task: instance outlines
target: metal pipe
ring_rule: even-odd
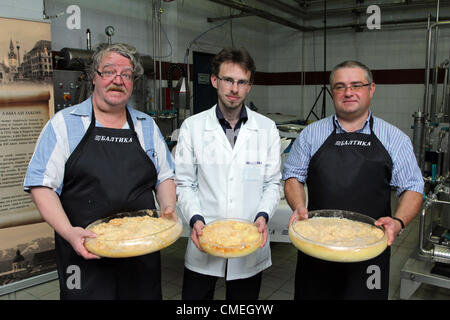
[[[91,32],[89,28],[88,28],[86,32],[87,40],[86,38],[87,44],[87,50],[89,50],[89,52],[92,48],[91,43]]]
[[[450,263],[450,248],[446,246],[440,245],[435,244],[433,250],[433,259],[435,262],[446,263]]]
[[[305,43],[306,33],[302,33],[302,38],[301,57],[301,98],[301,109],[299,110],[305,110],[305,106],[304,108],[305,102]],[[305,116],[302,114],[297,114],[301,117]]]
[[[443,106],[443,111],[442,109],[443,117],[443,122],[450,122],[450,112],[449,93],[448,89],[450,78],[449,70],[450,66],[450,62],[447,66],[447,71],[446,94],[445,99],[446,103]],[[447,150],[449,154],[450,153],[450,149],[449,147]],[[450,137],[449,140],[449,146],[450,148]],[[450,130],[449,133],[447,134],[450,134]]]
[[[155,11],[156,9],[155,0],[152,0],[152,42],[153,48],[152,46],[153,58],[153,64],[154,68],[153,77],[153,98],[152,111],[157,111],[157,98],[156,77],[156,58],[155,60],[156,54],[156,32]]]
[[[389,30],[385,27],[399,25],[408,25],[410,28],[412,24],[416,24],[418,25],[415,27],[419,27],[421,28],[424,27],[417,24],[421,24],[426,24],[427,20],[422,19],[424,18],[419,18],[417,19],[406,19],[387,21],[383,21],[383,23],[382,23],[385,28],[384,30]],[[337,25],[327,26],[327,30],[335,30],[349,28],[358,29],[362,29],[366,27],[366,23],[362,23],[352,23],[340,25]],[[323,30],[323,27],[315,27],[315,31],[318,31]],[[441,23],[440,25],[444,24],[445,23]],[[449,19],[448,17],[445,19]],[[394,28],[389,28],[392,29]]]
[[[323,1],[324,9],[323,21],[324,27],[324,35],[323,33],[324,39],[324,72],[323,77],[324,77],[323,81],[323,85],[327,84],[326,83],[326,47],[327,41],[326,43],[327,27],[327,13],[326,15],[327,9],[327,5],[326,7],[327,0],[325,0]],[[322,118],[324,118],[324,116],[326,115],[322,114]],[[324,92],[324,97],[326,96]],[[325,101],[325,100],[326,99],[322,100]]]
[[[419,237],[419,248],[420,252],[422,255],[431,256],[433,255],[433,249],[427,250],[425,248],[425,223],[426,209],[424,204],[424,207],[421,212],[420,220],[420,224],[419,229],[420,230]]]
[[[250,16],[254,16],[254,14],[246,13],[239,13],[241,14],[231,15],[225,16],[212,18],[208,17],[207,18],[207,22],[211,23],[212,22],[225,20],[229,20],[239,18],[248,17]]]
[[[450,201],[435,200],[433,200],[433,203],[443,204],[450,205]]]
[[[241,13],[235,17],[241,17],[246,14],[257,16],[261,18],[305,32],[312,31],[321,30],[324,28],[311,26],[303,26],[273,14],[267,11],[261,10],[234,0],[209,0],[212,2],[218,3],[241,11]],[[330,17],[334,14],[342,17],[346,13],[354,15],[355,10],[361,10],[361,7],[353,7],[349,8],[341,8],[327,9],[327,16]],[[404,20],[388,21],[383,21],[383,26],[398,24],[422,23],[424,19],[402,19]],[[405,4],[391,3],[393,4],[380,4],[378,5],[383,12],[396,9],[403,10],[405,9]],[[417,7],[415,8],[428,7],[434,5],[435,1],[417,1],[413,3],[408,2],[407,7],[410,8]],[[364,23],[351,24],[332,26],[327,26],[328,30],[348,28],[363,28],[367,25]],[[318,11],[305,11],[307,16],[303,16],[304,20],[311,20],[323,16],[324,12],[322,10]],[[280,4],[274,1],[262,0],[258,0],[273,6],[280,6]],[[228,17],[211,18],[207,18],[212,20],[219,19],[229,19],[234,17],[226,16]],[[285,9],[279,8],[281,10],[292,14],[292,11],[287,11],[284,2],[282,5]],[[442,2],[447,5],[449,1]],[[324,3],[320,0],[316,2]]]
[[[74,48],[64,48],[60,50],[58,64],[61,69],[70,70],[77,70],[84,71],[90,64],[92,60],[92,56],[93,52],[86,50]]]
[[[426,115],[428,111],[429,93],[430,71],[429,73],[430,67],[431,50],[432,34],[432,28],[430,22],[431,17],[432,16],[428,15],[427,34],[427,48],[426,52],[425,69],[425,83],[424,102],[422,111],[424,115]]]
[[[436,22],[439,22],[439,18],[440,4],[440,0],[437,0],[436,13]]]
[[[413,114],[414,119],[413,140],[413,148],[419,167],[423,172],[424,166],[424,140],[426,127],[425,125],[426,121],[426,116],[428,108],[429,84],[429,69],[430,65],[431,45],[431,15],[429,14],[427,18],[427,36],[426,40],[427,44],[425,62],[425,77],[424,84],[425,88],[424,93],[424,99],[422,109],[423,110],[419,110]]]
[[[448,263],[448,259],[450,256],[449,249],[434,245],[431,249],[427,250],[425,247],[426,211],[432,207],[434,203],[450,205],[450,201],[443,201],[437,199],[437,194],[443,192],[442,183],[435,188],[434,192],[427,197],[423,205],[420,217],[419,236],[419,246],[420,254],[433,258],[433,260]],[[432,227],[430,229],[430,233],[427,238],[431,237]]]
[[[189,63],[190,50],[188,49],[186,61],[186,68],[187,84],[189,88],[193,88],[190,83],[190,61]],[[193,114],[193,100],[191,104],[191,99],[193,99],[192,91],[190,95],[189,93],[188,103],[189,101],[189,116]]]
[[[449,64],[449,60],[445,59],[441,66],[445,70],[443,82],[443,94],[441,107],[439,111],[439,118],[443,118],[441,119],[444,120],[443,117],[445,113],[447,103],[448,87],[448,82]]]
[[[307,14],[306,10],[300,8],[295,6],[290,5],[286,3],[280,1],[266,0],[256,0],[272,7],[287,13],[303,18],[307,16]]]
[[[416,2],[409,1],[401,3],[395,3],[386,4],[380,3],[376,4],[380,7],[382,13],[397,11],[402,11],[410,9],[424,9],[430,7],[434,7],[435,3],[435,0],[429,1],[420,1],[414,1]],[[331,8],[327,10],[327,15],[330,17],[337,16],[341,17],[347,14],[352,14],[356,10],[361,10],[361,7],[354,5],[356,6],[341,8]],[[320,9],[317,10],[308,10],[307,13],[306,20],[310,20],[322,17],[324,12]],[[322,0],[319,0],[315,2],[317,5],[321,4]],[[444,4],[448,7],[449,1],[446,1],[442,4]],[[360,12],[364,14],[366,12]],[[312,3],[309,4],[312,5]]]
[[[437,94],[437,89],[438,71],[439,71],[437,63],[438,40],[439,36],[439,0],[438,0],[437,4],[436,15],[436,24],[435,29],[434,36],[432,40],[434,46],[433,53],[433,63],[432,61],[433,69],[433,81],[432,88],[433,88],[430,107],[429,118],[432,122],[436,121],[436,116]]]
[[[442,64],[441,67],[445,69],[443,84],[443,94],[441,107],[439,111],[439,121],[446,122],[450,121],[449,120],[448,114],[449,96],[449,80],[450,74],[449,76],[450,61],[447,59],[445,59]],[[446,152],[444,155],[448,154],[448,152]]]
[[[161,36],[161,0],[159,0],[158,5],[158,29],[157,27],[158,33],[158,46],[159,66],[159,101],[158,110],[163,110],[162,104],[162,89],[163,91],[162,84],[162,63]]]
[[[424,154],[423,150],[425,131],[425,114],[420,111],[418,111],[413,114],[414,119],[413,140],[413,148],[416,159],[420,168],[423,169],[424,161]]]
[[[85,71],[91,62],[93,52],[88,50],[73,48],[64,48],[59,51],[58,56],[59,57],[58,64],[59,68],[67,70],[74,70]],[[144,69],[144,73],[149,74],[154,72],[153,60],[150,56],[146,55],[141,55],[142,66]]]
[[[442,175],[443,175],[445,179],[449,179],[450,182],[450,130],[445,134],[447,134],[447,138],[448,142],[447,150],[444,155],[443,159],[444,163],[443,167],[443,171]],[[450,119],[450,115],[448,115],[448,119]]]
[[[437,26],[441,26],[450,24],[450,20],[446,20],[444,21],[440,21],[432,24],[431,27],[431,28],[435,28]]]
[[[272,13],[252,7],[237,1],[231,0],[209,0],[209,1],[227,6],[241,11],[241,12],[254,14],[259,17],[279,24],[301,31],[312,31],[316,29],[312,27],[305,27],[298,24],[290,21],[278,16],[272,14]]]

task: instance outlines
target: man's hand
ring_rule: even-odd
[[[100,257],[91,253],[85,248],[84,244],[85,238],[95,238],[96,234],[88,230],[84,229],[80,227],[72,227],[70,231],[66,236],[65,239],[70,243],[72,247],[78,255],[83,257],[85,259],[100,259]]]
[[[383,217],[379,219],[375,222],[376,227],[377,226],[382,226],[385,228],[385,232],[388,240],[387,245],[391,246],[398,234],[401,230],[401,226],[400,222],[395,220],[390,217]]]
[[[266,244],[268,237],[268,233],[266,220],[264,217],[260,216],[254,223],[260,233],[262,233],[263,237],[262,244],[261,242],[260,248],[264,247],[265,243]]]
[[[403,192],[399,198],[399,201],[397,207],[393,216],[400,218],[403,222],[406,227],[414,218],[419,212],[422,205],[422,201],[423,199],[422,194],[414,191],[407,190]],[[394,241],[396,237],[401,230],[401,223],[392,218],[388,216],[387,217],[383,217],[377,220],[375,224],[378,226],[382,225],[385,229],[388,240],[388,245],[391,245]]]
[[[201,220],[198,220],[194,223],[191,234],[191,238],[194,243],[199,250],[202,251],[203,251],[200,246],[198,237],[202,235],[202,229],[203,229],[205,225]]]
[[[305,207],[299,207],[293,212],[289,220],[289,221],[288,225],[290,226],[294,221],[307,219],[308,217],[308,209]]]

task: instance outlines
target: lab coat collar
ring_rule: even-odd
[[[239,133],[235,146],[232,148],[222,128],[216,115],[216,111],[217,105],[208,110],[205,126],[205,131],[209,131],[215,135],[217,140],[229,151],[233,154],[233,156],[237,154],[242,147],[252,135],[250,132],[259,130],[258,128],[254,114],[250,109],[246,107],[248,119],[241,127]]]

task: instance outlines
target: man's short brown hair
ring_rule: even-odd
[[[243,48],[239,49],[231,47],[226,47],[219,52],[213,59],[211,64],[212,68],[212,73],[219,77],[220,66],[225,62],[231,62],[239,65],[245,70],[250,71],[250,83],[254,83],[253,82],[256,69],[255,64],[253,59],[250,55],[248,51]]]

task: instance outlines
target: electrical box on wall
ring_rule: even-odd
[[[54,93],[55,113],[65,108],[82,102],[85,98],[89,96],[91,90],[88,82],[85,78],[84,72],[80,71],[58,70],[54,70],[53,75]]]

